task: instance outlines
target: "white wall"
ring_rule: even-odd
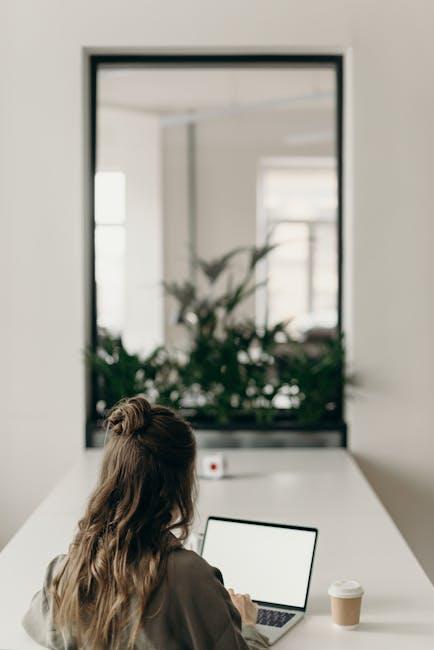
[[[98,110],[97,171],[122,171],[125,175],[125,247],[123,301],[124,314],[122,332],[124,344],[129,351],[148,355],[163,339],[164,332],[163,301],[161,281],[163,274],[163,233],[161,195],[161,135],[159,118],[154,115],[101,106]]]
[[[334,157],[334,140],[291,144],[285,141],[289,131],[301,135],[323,131],[334,133],[334,103],[319,105],[310,102],[301,109],[298,103],[283,110],[247,111],[240,115],[226,115],[207,120],[198,120],[195,127],[196,206],[197,212],[196,245],[198,257],[211,261],[232,249],[257,245],[258,175],[261,162],[266,158],[291,157]],[[183,124],[164,128],[163,132],[164,190],[164,212],[165,279],[170,282],[189,279],[188,258],[189,245],[187,160],[188,156],[187,127]],[[172,298],[166,299],[166,340],[179,345],[180,329],[167,326],[173,321],[174,305]],[[231,260],[231,274],[235,283],[241,281],[245,275],[248,255],[242,254]],[[252,296],[242,304],[238,314],[255,319],[255,298]],[[209,285],[199,272],[197,285],[204,296],[209,290]],[[217,293],[226,290],[227,274],[216,285]],[[287,73],[286,80],[289,91],[293,91],[291,75]],[[257,81],[257,98],[263,80],[260,76]],[[306,82],[310,73],[306,70]]]
[[[434,272],[432,198],[434,135],[434,87],[432,83],[434,3],[429,0],[303,0],[276,0],[272,3],[261,0],[199,0],[114,1],[9,0],[3,3],[0,42],[2,101],[1,137],[2,265],[2,379],[1,534],[4,541],[77,456],[83,440],[84,390],[81,351],[84,345],[84,257],[82,114],[83,107],[82,48],[227,47],[330,51],[353,49],[354,159],[353,329],[351,333],[354,361],[366,384],[364,395],[351,405],[351,445],[362,466],[430,575],[434,579],[434,558],[432,392],[432,376],[434,316],[431,281]]]

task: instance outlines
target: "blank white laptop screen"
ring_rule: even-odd
[[[223,575],[225,586],[241,593],[248,593],[253,600],[300,608],[305,608],[317,531],[214,519],[209,518],[202,551],[202,555],[209,564],[220,569]]]

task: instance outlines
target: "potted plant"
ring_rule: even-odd
[[[345,430],[342,420],[342,394],[344,386],[344,350],[341,338],[336,336],[310,337],[304,340],[296,339],[289,333],[287,321],[258,327],[254,321],[240,315],[240,307],[260,286],[254,280],[256,265],[274,248],[268,243],[262,247],[237,248],[212,261],[197,260],[197,266],[205,282],[205,289],[201,292],[190,282],[165,284],[165,291],[176,300],[176,326],[188,331],[188,349],[170,349],[161,345],[144,358],[125,350],[121,337],[100,330],[96,350],[88,350],[87,358],[95,377],[97,403],[97,412],[101,415],[122,397],[136,393],[144,393],[154,400],[180,409],[200,431],[232,432],[224,444],[233,443],[240,430],[252,432],[266,431],[270,442],[270,432],[292,431],[294,435],[309,432],[311,442],[315,444],[313,432],[339,431],[344,436]],[[246,257],[245,271],[240,281],[234,282],[231,272],[231,260],[242,255]]]

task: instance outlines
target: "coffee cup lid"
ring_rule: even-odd
[[[356,598],[363,595],[363,590],[359,582],[352,580],[337,580],[330,585],[328,592],[329,595],[334,597],[341,598]]]

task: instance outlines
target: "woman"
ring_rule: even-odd
[[[135,397],[117,404],[107,419],[108,442],[97,487],[90,500],[67,555],[57,557],[49,565],[42,590],[36,594],[23,621],[25,629],[39,644],[56,649],[121,650],[129,648],[152,650],[241,650],[265,648],[268,644],[255,628],[257,610],[249,597],[226,592],[219,571],[211,567],[195,553],[181,548],[188,535],[193,518],[196,489],[195,474],[195,440],[190,425],[170,409],[160,406],[152,406],[142,397]]]

